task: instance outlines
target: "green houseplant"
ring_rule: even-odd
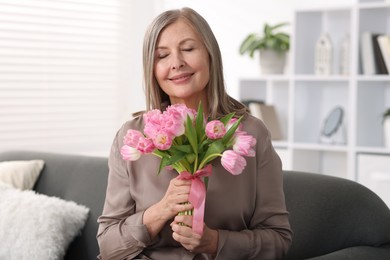
[[[389,108],[385,110],[382,115],[383,121],[386,120],[387,117],[390,117],[390,108]]]
[[[262,34],[256,33],[250,33],[243,41],[240,46],[239,51],[241,55],[248,54],[252,59],[256,51],[259,51],[260,55],[260,64],[262,73],[267,74],[278,74],[283,73],[286,62],[286,54],[289,50],[290,46],[290,37],[287,33],[279,31],[279,30],[290,23],[283,22],[272,26],[267,23],[264,25]]]

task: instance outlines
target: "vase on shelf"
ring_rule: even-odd
[[[260,51],[260,64],[261,74],[265,75],[272,74],[283,74],[284,72],[285,67],[286,63],[286,52],[280,52],[268,49],[265,49]]]

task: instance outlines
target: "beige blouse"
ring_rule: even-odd
[[[248,164],[241,175],[233,176],[222,167],[218,158],[213,161],[212,173],[207,190],[204,222],[208,227],[218,230],[219,235],[218,248],[216,259],[278,259],[285,255],[291,244],[292,235],[285,203],[281,162],[272,146],[269,132],[261,121],[249,115],[242,121],[243,130],[257,138],[256,157],[245,157]],[[171,179],[178,175],[175,171],[163,170],[158,176],[159,158],[153,155],[142,155],[138,161],[132,162],[125,161],[121,158],[120,149],[123,144],[123,138],[129,128],[142,131],[143,127],[142,116],[125,123],[118,132],[114,140],[109,158],[109,169],[108,183],[103,213],[98,219],[99,227],[97,238],[100,249],[100,259],[204,259],[212,259],[212,255],[190,253],[173,239],[169,221],[157,237],[152,241],[142,221],[144,211],[163,197]]]

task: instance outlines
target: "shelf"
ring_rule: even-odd
[[[248,77],[242,78],[241,81],[289,81],[291,77],[292,76],[286,75],[270,75],[268,76],[264,76]]]
[[[349,82],[347,81],[351,78],[350,77],[342,75],[332,75],[328,76],[324,75],[302,74],[298,74],[294,76],[295,81],[296,80],[303,81],[340,81]]]
[[[272,143],[275,148],[279,148],[283,149],[284,148],[288,148],[289,146],[288,142],[286,141],[272,141]]]
[[[293,67],[294,74],[314,74],[315,60],[315,46],[322,33],[327,33],[331,40],[333,48],[332,53],[337,54],[340,52],[340,42],[351,30],[352,16],[352,12],[351,8],[329,8],[313,11],[297,11],[295,15],[295,45],[293,45],[294,53],[293,58],[294,62]],[[332,74],[337,75],[339,74],[339,67],[340,62],[337,55],[332,56],[334,57],[332,64]]]
[[[386,82],[390,82],[390,76],[388,75],[371,75],[373,76],[367,75],[359,75],[358,77],[357,75],[357,80],[360,81],[372,81],[376,82],[381,81]]]
[[[279,114],[284,136],[282,141],[273,141],[274,146],[281,158],[285,169],[296,170],[333,175],[357,181],[357,177],[361,167],[358,163],[358,159],[361,154],[382,156],[390,161],[390,149],[384,147],[382,119],[382,114],[390,105],[390,75],[362,75],[360,44],[361,34],[365,31],[390,34],[390,2],[373,0],[361,0],[356,3],[346,6],[324,7],[314,7],[296,10],[294,17],[293,32],[290,54],[290,68],[291,74],[262,76],[242,79],[239,85],[240,97],[251,98],[260,98],[266,102],[274,105]],[[332,69],[330,75],[316,75],[314,70],[315,64],[315,46],[322,32],[327,32],[332,42]],[[321,142],[324,124],[330,112],[337,107],[341,107],[343,112],[342,124],[338,129],[337,145]],[[340,69],[341,59],[341,42],[348,34],[349,38],[348,58],[350,66],[348,75],[341,75]]]
[[[356,150],[357,153],[360,154],[371,154],[384,155],[388,155],[390,156],[390,150],[389,148],[381,147],[357,147]],[[389,158],[390,161],[390,157]]]
[[[361,146],[382,147],[384,143],[383,136],[382,114],[390,105],[390,81],[359,81],[357,84],[357,113],[356,126],[357,146]]]
[[[363,9],[371,9],[386,8],[390,8],[390,2],[380,2],[376,1],[378,2],[366,3],[362,3],[358,5],[358,8]]]
[[[343,145],[339,145],[321,144],[315,144],[299,143],[295,143],[292,145],[293,149],[301,150],[314,151],[319,151],[338,152],[348,152],[348,147],[347,147]]]

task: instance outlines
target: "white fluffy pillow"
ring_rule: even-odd
[[[24,190],[28,189],[32,189],[40,174],[43,168],[44,164],[44,160],[31,160],[25,161],[22,160],[18,161],[8,161],[0,162],[0,182],[6,183],[11,185],[16,188]]]
[[[6,184],[0,184],[0,259],[15,260],[33,259],[46,260],[59,260],[63,258],[68,247],[73,240],[80,232],[85,224],[88,215],[89,209],[72,201],[66,201],[56,197],[51,197],[28,190],[24,191],[14,188]]]

